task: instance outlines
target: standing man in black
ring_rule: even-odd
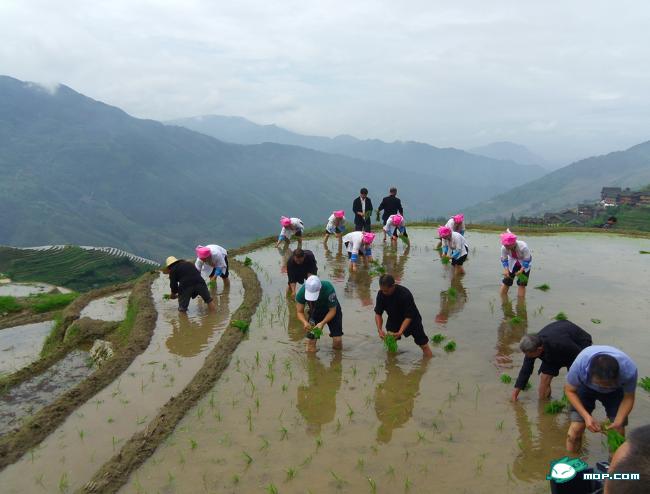
[[[371,199],[367,197],[369,191],[365,188],[360,189],[360,196],[355,199],[353,203],[353,207],[355,231],[360,231],[371,232],[371,216],[373,208]]]
[[[396,197],[397,191],[397,187],[391,187],[389,191],[390,195],[383,198],[377,211],[377,220],[379,215],[379,212],[383,210],[382,219],[382,224],[385,225],[387,220],[390,216],[398,213],[403,216],[403,208],[400,199]],[[384,240],[386,240],[386,233],[384,230]]]
[[[540,380],[538,395],[540,399],[548,398],[551,393],[551,380],[559,374],[559,370],[563,367],[569,368],[582,350],[592,345],[592,336],[575,324],[567,320],[561,320],[549,324],[543,328],[536,334],[525,335],[520,342],[520,349],[526,355],[512,393],[512,401],[516,401],[521,390],[524,389],[534,369],[535,360],[539,358],[542,362],[539,370]]]

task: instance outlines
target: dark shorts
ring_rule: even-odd
[[[371,252],[371,249],[367,249],[367,250],[360,249],[358,253],[358,256],[363,257],[371,255],[370,253],[368,254],[365,253],[369,251]],[[348,259],[351,259],[352,254],[353,253],[348,251],[347,253]],[[344,244],[346,248],[347,249],[349,242],[347,242]]]
[[[300,229],[294,232],[294,236],[298,237],[302,237],[303,231],[304,230]]]
[[[310,276],[306,269],[297,269],[293,268],[287,270],[288,281],[288,285],[295,283],[302,284],[304,283],[306,279]],[[312,274],[317,275],[319,270],[316,268]]]
[[[337,303],[337,311],[335,317],[327,324],[329,331],[331,337],[337,337],[343,335],[342,319],[342,310],[340,304]],[[324,319],[329,309],[316,310],[312,315],[311,311],[309,317],[310,324],[314,325],[318,323]]]
[[[459,265],[457,266],[462,266],[467,259],[468,255],[466,254],[456,259],[452,258],[451,263],[454,266]]]
[[[206,282],[198,283],[196,285],[184,288],[179,292],[178,297],[178,310],[182,312],[186,312],[188,308],[190,300],[196,298],[197,296],[201,296],[205,303],[209,303],[213,300],[205,283]]]
[[[429,342],[429,338],[427,336],[424,331],[423,325],[419,324],[413,328],[409,326],[405,331],[402,336],[407,337],[412,336],[416,344],[419,346],[425,345]],[[399,328],[393,330],[389,330],[395,332],[399,330]]]
[[[588,413],[592,413],[595,408],[596,401],[600,401],[605,408],[607,417],[613,422],[616,416],[624,395],[622,387],[610,393],[602,393],[591,389],[583,385],[579,385],[577,391],[578,395],[582,404]],[[573,422],[584,422],[584,420],[576,410],[569,404],[570,420]],[[624,424],[627,425],[627,418]]]
[[[329,231],[326,227],[325,232],[327,234],[340,234],[345,232],[345,226],[340,226],[332,228],[332,231]]]
[[[391,237],[397,239],[400,233],[402,233],[400,234],[408,239],[408,235],[405,227],[397,227],[393,229],[393,231]]]
[[[227,279],[229,276],[229,268],[228,257],[226,256],[225,255],[226,271],[219,276],[223,279]],[[210,274],[210,278],[211,277],[215,276],[216,270],[214,267]]]
[[[521,269],[521,265],[517,262],[514,266],[512,271],[509,272],[508,276],[502,279],[502,283],[507,286],[512,286],[516,277],[516,273]],[[528,282],[522,283],[517,278],[517,286],[527,286]],[[530,269],[523,273],[530,279]]]

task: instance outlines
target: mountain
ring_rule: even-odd
[[[526,147],[522,145],[505,141],[495,142],[482,146],[467,150],[471,153],[501,160],[508,160],[527,165],[537,165],[547,167],[548,165],[543,158],[535,154]]]
[[[268,142],[296,145],[325,152],[385,163],[401,170],[429,175],[437,180],[442,179],[451,182],[458,188],[472,187],[487,197],[514,185],[520,184],[543,175],[547,171],[536,164],[528,165],[480,156],[452,148],[438,148],[427,144],[410,141],[397,141],[390,143],[375,139],[369,140],[362,140],[346,135],[330,138],[297,134],[273,125],[259,125],[240,117],[228,117],[216,115],[209,115],[176,120],[166,123],[182,126],[225,141],[244,144]]]
[[[567,207],[575,207],[579,202],[589,200],[599,200],[602,186],[616,186],[636,188],[650,181],[650,140],[625,150],[611,153],[578,161],[538,179],[513,189],[467,209],[466,214],[472,221],[505,218],[510,218],[511,214],[518,216],[528,216],[561,209]]]
[[[302,216],[307,227],[323,226],[332,209],[345,209],[351,217],[351,204],[361,185],[370,188],[372,198],[377,204],[390,183],[399,185],[408,220],[437,215],[486,196],[485,188],[467,185],[459,197],[454,182],[413,172],[405,173],[388,165],[291,146],[269,143],[247,146],[227,143],[187,129],[131,117],[122,110],[88,98],[63,85],[51,91],[34,84],[0,76],[0,244],[22,246],[52,244],[109,245],[159,260],[168,255],[189,255],[197,243],[215,242],[228,247],[278,232],[280,215]]]

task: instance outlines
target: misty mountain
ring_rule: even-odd
[[[0,79],[0,244],[20,246],[50,244],[110,245],[154,258],[191,253],[197,243],[216,242],[228,247],[277,232],[280,215],[302,216],[307,227],[322,226],[333,209],[345,209],[351,217],[351,204],[361,186],[369,187],[371,198],[378,204],[390,183],[399,185],[408,220],[436,215],[486,197],[484,188],[467,185],[459,197],[452,182],[413,172],[405,173],[387,165],[298,147],[270,143],[247,146],[224,142],[187,129],[131,117],[119,109],[84,96],[63,85],[51,92],[37,85],[6,77]]]
[[[469,208],[466,213],[473,221],[503,218],[508,218],[513,214],[518,217],[523,215],[528,216],[575,206],[581,201],[599,200],[602,186],[613,186],[630,187],[636,189],[642,185],[650,182],[650,140],[625,150],[611,153],[578,161],[538,179],[514,188],[507,192]]]
[[[500,160],[508,160],[527,165],[538,165],[544,167],[548,167],[548,163],[541,157],[529,150],[526,146],[506,141],[496,142],[467,150],[472,153]]]
[[[174,120],[167,123],[174,125],[179,125],[225,141],[244,144],[268,142],[296,145],[326,152],[385,163],[405,171],[416,172],[454,183],[458,187],[475,187],[490,195],[541,176],[547,171],[537,164],[528,165],[480,156],[452,148],[439,148],[426,144],[412,141],[388,143],[377,139],[362,140],[346,135],[331,138],[303,135],[289,131],[273,125],[259,125],[240,117],[228,117],[215,115]]]

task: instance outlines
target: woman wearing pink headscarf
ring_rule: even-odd
[[[396,246],[398,237],[402,236],[401,237],[407,245],[409,243],[408,236],[406,231],[404,218],[399,214],[395,214],[389,216],[386,221],[384,228],[383,226],[384,234],[384,241],[386,236],[390,236],[392,245]]]
[[[300,247],[302,240],[302,236],[304,228],[303,222],[300,218],[290,217],[292,218],[281,216],[280,223],[282,228],[275,247],[279,247],[282,242],[286,242],[286,246],[290,243],[291,237],[295,235],[298,240],[298,246]]]
[[[526,293],[526,288],[530,274],[532,259],[531,252],[526,242],[517,239],[517,236],[508,230],[500,235],[501,243],[501,262],[504,270],[503,272],[504,276],[502,280],[501,293],[502,297],[506,297],[508,293],[509,287],[513,285],[515,277],[517,277],[518,293],[518,298],[524,298]]]
[[[465,272],[463,266],[464,263],[467,259],[469,250],[466,240],[460,233],[453,231],[448,226],[440,226],[438,229],[438,235],[441,240],[442,247],[441,256],[451,259],[451,263],[457,274],[464,274]]]
[[[337,210],[332,213],[329,218],[325,229],[325,233],[324,242],[327,242],[330,235],[335,234],[340,243],[342,236],[343,232],[345,232],[345,214],[343,210]]]
[[[215,244],[210,244],[205,246],[198,245],[195,250],[197,257],[195,264],[196,269],[200,272],[203,279],[208,278],[212,281],[216,281],[217,275],[224,280],[224,284],[228,283],[229,272],[227,252],[223,247]]]
[[[464,216],[461,212],[461,214],[457,214],[451,217],[448,221],[445,226],[451,229],[452,231],[457,232],[464,236],[465,232]]]
[[[365,261],[372,261],[372,253],[371,246],[375,238],[375,234],[371,232],[354,231],[345,235],[342,240],[346,247],[350,261],[350,271],[356,271],[359,256],[363,257]]]

